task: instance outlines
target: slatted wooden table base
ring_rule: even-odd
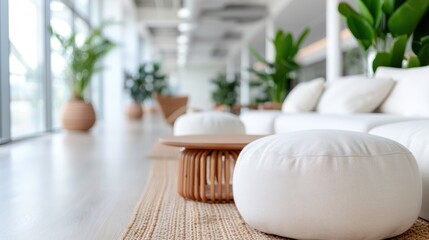
[[[183,136],[160,139],[160,143],[171,146],[184,147],[179,157],[177,192],[184,198],[196,201],[209,202],[223,202],[225,203],[233,201],[232,178],[235,164],[240,152],[243,147],[252,141],[263,136],[258,135],[194,135],[190,136]]]
[[[178,178],[178,184],[177,189],[179,194],[185,198],[198,201],[209,202],[229,202],[233,200],[232,191],[232,175],[234,167],[240,151],[236,150],[206,150],[184,149],[179,157]]]

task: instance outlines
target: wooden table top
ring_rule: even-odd
[[[245,146],[251,142],[260,138],[264,137],[266,135],[255,135],[233,134],[207,134],[205,135],[191,135],[177,136],[159,139],[159,143],[166,145],[178,147],[183,147],[189,149],[204,149],[227,150],[241,150]]]

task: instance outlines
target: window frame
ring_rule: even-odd
[[[10,94],[9,71],[9,12],[8,1],[0,1],[0,144],[3,143],[9,142],[11,138],[10,103]]]

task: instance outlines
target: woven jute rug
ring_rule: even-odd
[[[169,146],[158,143],[156,143],[151,149],[146,157],[146,158],[150,160],[154,160],[163,159],[163,160],[170,159],[176,159],[179,153],[181,148]]]
[[[154,239],[286,239],[266,234],[253,229],[244,222],[234,204],[212,204],[189,201],[185,200],[176,193],[176,161],[170,160],[153,161],[153,165],[146,188],[138,204],[134,215],[128,227],[121,238],[127,240]],[[402,235],[392,239],[405,239],[418,240],[429,239],[429,223],[422,220],[418,220],[411,229]]]

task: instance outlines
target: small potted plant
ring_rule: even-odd
[[[168,90],[166,79],[166,76],[160,73],[160,63],[144,63],[138,68],[137,73],[133,75],[129,73],[125,73],[124,88],[129,94],[133,102],[127,109],[128,118],[133,119],[141,119],[143,116],[143,112],[142,103],[147,99],[152,98],[152,94],[159,94],[166,93]]]
[[[62,46],[63,54],[66,58],[67,63],[65,71],[65,77],[71,92],[71,99],[63,106],[62,113],[62,125],[66,130],[87,131],[94,125],[96,118],[95,112],[91,103],[85,99],[85,93],[94,73],[101,70],[100,60],[115,47],[114,43],[103,36],[102,31],[107,24],[103,24],[98,27],[95,27],[82,44],[78,44],[76,40],[77,33],[73,32],[70,37],[64,37],[51,29],[51,34]]]
[[[212,93],[212,99],[216,105],[216,109],[223,111],[232,111],[233,106],[237,103],[238,97],[238,92],[237,88],[239,87],[240,80],[238,74],[235,74],[233,79],[228,80],[226,74],[220,72],[215,78],[211,80],[211,83],[215,85],[216,89]]]

